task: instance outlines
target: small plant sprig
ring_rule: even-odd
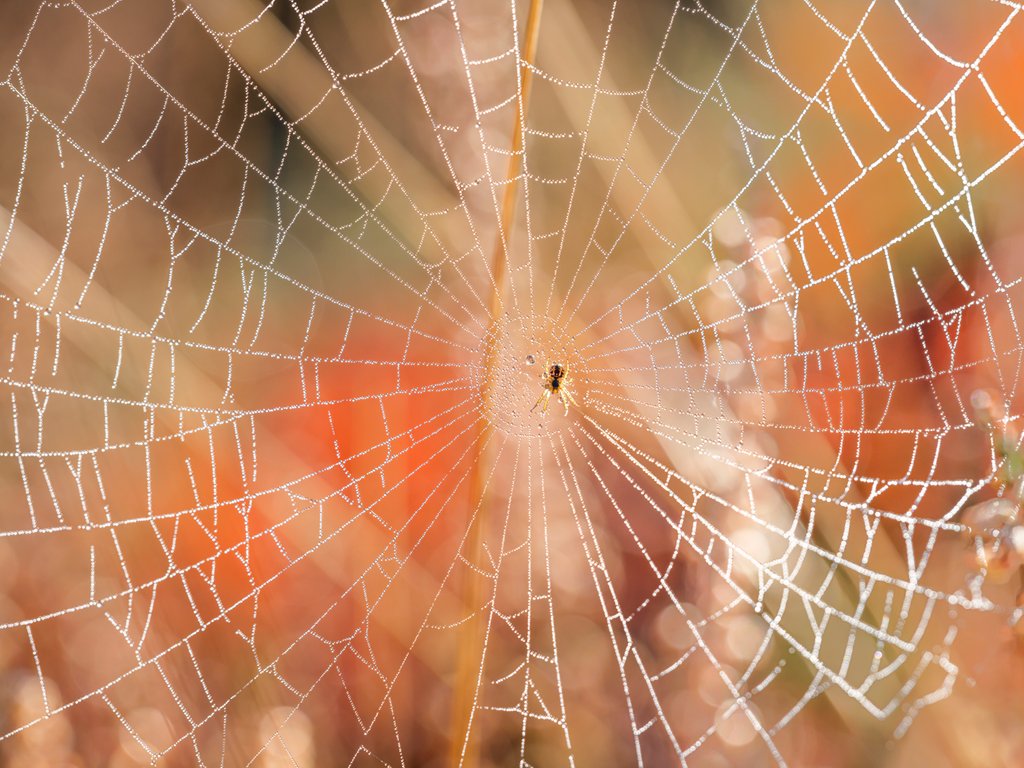
[[[1021,508],[1024,501],[1024,454],[1020,446],[1020,435],[1011,423],[997,414],[990,395],[984,389],[974,392],[971,399],[977,425],[987,431],[997,468],[993,481],[997,496],[978,503],[966,509],[962,515],[965,532],[972,544],[972,560],[981,580],[989,583],[1007,584],[1015,574],[1020,578],[1015,609],[1011,617],[1011,623],[1018,638],[1024,642],[1024,516]]]

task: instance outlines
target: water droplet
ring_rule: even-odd
[[[525,358],[526,364],[531,366],[535,364],[536,360],[535,356],[532,354],[528,354]]]
[[[988,392],[982,389],[974,391],[971,395],[971,403],[974,408],[978,410],[988,410],[992,405],[992,399]]]

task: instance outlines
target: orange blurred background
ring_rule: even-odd
[[[966,508],[1020,491],[1006,474],[1019,455],[1022,281],[1021,236],[1024,20],[1013,2],[604,2],[322,2],[84,0],[0,7],[0,348],[5,359],[0,457],[0,763],[7,765],[621,765],[1008,766],[1024,764],[1020,608],[1019,509],[997,537],[962,528]],[[578,406],[533,410],[548,362],[564,362]],[[527,44],[529,18],[538,19],[535,54]]]

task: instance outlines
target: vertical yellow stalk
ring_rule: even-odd
[[[543,0],[531,0],[528,15],[519,75],[520,98],[512,136],[511,151],[491,271],[493,282],[490,306],[489,337],[495,341],[499,335],[507,272],[509,244],[516,211],[518,183],[524,149],[524,126],[532,79],[531,65],[536,54]],[[461,634],[457,649],[458,656],[456,678],[454,682],[450,730],[450,764],[454,766],[478,766],[479,741],[469,738],[482,654],[484,619],[480,613],[474,613]],[[477,436],[474,467],[470,485],[470,515],[474,513],[465,551],[468,562],[478,562],[487,521],[486,492],[486,453],[493,429],[489,421],[483,419]],[[479,611],[484,585],[482,576],[467,567],[463,587],[463,607],[474,612]],[[494,393],[497,344],[491,344],[486,351],[482,401],[487,411]]]
[[[521,170],[524,150],[524,123],[532,82],[532,71],[530,66],[535,60],[543,0],[531,0],[527,21],[526,34],[520,68],[520,106],[517,110],[512,139],[510,156],[498,235],[494,252],[492,273],[494,284],[491,306],[491,319],[492,325],[496,322],[500,312],[507,269],[508,246],[515,215],[517,199],[517,179]]]

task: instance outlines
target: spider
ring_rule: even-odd
[[[569,389],[568,367],[558,362],[545,365],[544,390],[532,408],[531,412],[543,403],[542,413],[546,413],[551,395],[554,394],[563,404],[567,414],[569,409],[569,403],[579,407]]]

